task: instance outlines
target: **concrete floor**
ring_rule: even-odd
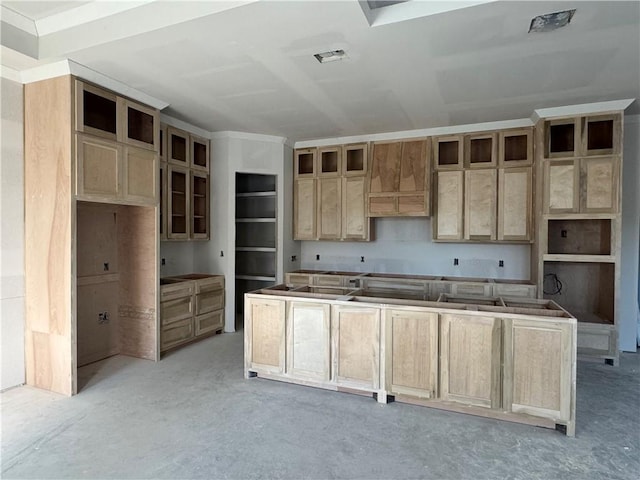
[[[238,333],[213,337],[170,354],[159,363],[118,356],[84,367],[79,372],[81,392],[77,397],[69,398],[22,386],[2,393],[2,478],[225,478],[248,479],[279,478],[395,478],[480,479],[516,478],[539,479],[637,479],[640,468],[640,362],[637,354],[623,354],[618,368],[596,363],[578,363],[577,434],[575,440],[555,431],[396,403],[381,405],[370,398],[257,379],[244,380],[242,374],[242,335]]]

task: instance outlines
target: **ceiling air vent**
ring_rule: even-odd
[[[565,26],[569,24],[576,10],[577,9],[574,9],[536,16],[532,19],[530,24],[529,33],[533,32],[537,33],[544,32],[549,32]]]
[[[321,63],[326,63],[344,59],[346,58],[346,54],[344,50],[332,50],[334,51],[329,51],[316,54],[313,56]]]

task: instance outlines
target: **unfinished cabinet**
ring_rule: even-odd
[[[168,172],[167,227],[167,239],[187,239],[189,235],[190,213],[189,205],[190,191],[190,180],[189,171],[187,168],[169,165]]]
[[[533,186],[532,167],[518,167],[516,168],[499,168],[498,173],[498,211],[497,240],[502,241],[532,241],[533,206],[532,201],[532,190]]]
[[[434,170],[459,169],[463,168],[464,152],[464,137],[461,135],[453,135],[433,138],[433,146]]]
[[[190,143],[190,166],[192,170],[207,173],[209,172],[210,144],[210,140],[191,134],[189,135]]]
[[[159,122],[159,112],[155,109],[140,104],[124,98],[121,102],[121,107],[123,111],[122,116],[123,142],[136,147],[155,151],[159,150],[160,137]]]
[[[331,320],[333,381],[340,385],[373,390],[378,390],[380,386],[380,310],[376,308],[342,306],[332,305]]]
[[[503,406],[505,410],[517,413],[521,413],[563,422],[569,422],[575,401],[575,365],[573,358],[575,347],[575,329],[565,322],[555,322],[551,319],[545,322],[539,322],[523,319],[504,319],[504,353]],[[573,424],[569,424],[567,430],[575,428]]]
[[[316,240],[316,178],[305,178],[294,180],[294,240]]]
[[[320,240],[340,240],[342,236],[342,179],[338,177],[333,178],[319,178],[317,181],[317,235]]]
[[[342,174],[342,146],[333,146],[331,147],[322,147],[318,148],[318,177],[336,177]]]
[[[24,88],[25,202],[25,294],[27,307],[25,317],[26,382],[30,385],[68,395],[77,393],[78,352],[83,363],[114,352],[111,347],[100,346],[96,334],[111,337],[116,330],[117,353],[158,361],[158,271],[157,192],[152,196],[144,185],[134,181],[125,184],[123,178],[127,170],[136,173],[154,161],[157,168],[157,153],[149,148],[139,155],[138,148],[123,141],[118,104],[125,99],[105,90],[91,86],[70,76],[60,77],[26,84]],[[105,234],[111,241],[96,238],[105,231],[95,224],[96,219],[109,219],[110,230]],[[134,148],[134,154],[124,155],[128,147]],[[108,335],[104,331],[108,324],[112,330]],[[100,204],[91,204],[80,200],[92,200]],[[151,174],[153,181],[157,181],[157,175]]]
[[[326,304],[288,301],[287,310],[286,354],[287,362],[287,373],[298,378],[326,382],[330,381],[331,359],[330,338],[331,334],[330,325],[330,305]]]
[[[435,220],[433,223],[433,236],[434,240],[461,240],[463,237],[463,225],[464,171],[440,171],[436,173],[436,191]]]
[[[371,171],[368,196],[368,217],[397,216],[428,216],[430,212],[430,186],[429,144],[427,139],[385,142],[374,143],[373,147]]]
[[[209,198],[209,176],[204,173],[199,173],[193,170],[191,173],[191,181],[190,190],[191,194],[190,203],[190,238],[196,240],[208,240],[210,231],[209,224],[209,207],[210,203]]]
[[[584,117],[582,120],[583,139],[582,137],[582,150],[585,155],[617,155],[622,153],[622,117],[618,114],[608,114],[604,115],[595,115]]]
[[[189,133],[171,126],[167,127],[167,161],[172,164],[184,167],[190,167],[190,142]]]
[[[245,337],[245,371],[249,370],[260,373],[284,373],[285,369],[285,300],[262,298],[245,298],[245,323],[244,328],[247,333]]]
[[[365,209],[366,201],[366,182],[367,180],[365,176],[346,176],[342,181],[342,221],[341,238],[347,240],[369,240],[370,236],[370,220],[367,218]]]
[[[533,153],[533,128],[526,128],[522,129],[512,129],[499,132],[499,167],[519,167],[532,165],[534,156]]]
[[[157,204],[159,198],[158,157],[156,151],[129,146],[124,146],[123,151],[122,180],[124,201],[128,203]]]
[[[304,177],[316,177],[316,166],[317,148],[313,147],[314,148],[296,149],[294,153],[294,164],[295,178]]]
[[[464,238],[468,240],[477,240],[492,241],[496,239],[497,185],[497,169],[465,170],[464,217]]]
[[[556,119],[544,122],[544,158],[559,158],[574,157],[580,153],[581,138],[580,123],[578,119],[574,118]]]
[[[459,402],[464,404],[498,409],[501,405],[501,323],[500,319],[488,316],[476,316],[461,314],[442,314],[440,318],[440,396],[442,400]]]
[[[385,352],[386,356],[386,388],[393,394],[404,394],[419,398],[438,398],[438,353],[439,335],[438,330],[439,322],[437,313],[424,311],[392,310],[385,310],[386,342]]]
[[[484,168],[496,166],[498,153],[497,142],[497,133],[493,132],[484,132],[486,133],[471,134],[464,136],[464,164],[466,168]]]

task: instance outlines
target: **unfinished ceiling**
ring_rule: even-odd
[[[232,130],[282,136],[297,140],[376,133],[529,117],[535,108],[640,97],[640,2],[435,2],[441,10],[424,11],[429,2],[410,1],[369,11],[367,5],[354,1],[129,2],[109,10],[109,2],[34,2],[2,1],[3,10],[35,21],[39,62],[68,58],[171,104],[165,113],[210,131]],[[549,33],[527,33],[533,16],[575,8],[576,12],[568,26]],[[346,59],[320,64],[313,54],[340,49],[346,51]],[[637,101],[631,108],[638,112]]]

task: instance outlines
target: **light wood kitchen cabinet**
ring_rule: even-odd
[[[522,319],[504,319],[504,375],[503,386],[505,410],[517,413],[522,413],[551,419],[555,421],[569,421],[575,394],[575,370],[572,352],[575,352],[575,330],[565,323],[549,321],[543,323]],[[569,424],[568,429],[574,427]]]
[[[136,147],[155,151],[159,150],[160,137],[159,124],[159,112],[155,109],[140,104],[127,99],[122,99],[120,103],[123,111],[122,116],[123,143]]]
[[[190,213],[190,238],[200,240],[208,240],[210,235],[209,220],[210,216],[209,211],[210,206],[209,195],[210,188],[209,185],[209,176],[205,173],[200,173],[196,171],[191,171],[191,179],[190,192],[191,192],[189,209]]]
[[[322,147],[318,148],[318,177],[336,177],[342,174],[342,146],[333,146],[331,147]]]
[[[489,408],[499,408],[501,404],[501,320],[493,317],[475,316],[461,314],[442,314],[440,318],[440,399]]]
[[[463,202],[464,194],[464,172],[460,170],[456,171],[440,171],[436,173],[436,203],[435,207],[436,211],[435,220],[433,223],[433,238],[436,240],[461,240],[463,237],[463,218],[464,206]]]
[[[314,148],[296,149],[294,153],[294,160],[295,178],[308,177],[316,177],[316,166],[317,148],[313,147]]]
[[[366,176],[347,176],[342,179],[342,226],[341,237],[346,240],[369,240],[370,236],[370,220],[367,218],[365,209],[366,201]]]
[[[497,224],[496,220],[497,184],[497,169],[465,170],[464,192],[464,238],[468,240],[477,240],[492,241],[496,239],[496,228]]]
[[[122,146],[114,142],[97,137],[80,134],[76,134],[76,185],[75,193],[78,198],[85,200],[97,200],[110,199],[115,201],[122,196],[121,178],[122,158]]]
[[[530,128],[504,130],[499,132],[499,167],[519,167],[532,165],[534,157],[533,152],[533,134],[534,130],[531,126]]]
[[[432,141],[433,145],[434,169],[438,170],[463,169],[464,152],[464,137],[461,135],[451,135],[449,136],[434,137]]]
[[[158,174],[159,170],[157,153],[155,151],[129,146],[124,147],[122,174],[123,196],[124,200],[128,203],[158,204],[159,194],[158,188],[159,182]]]
[[[575,213],[619,213],[619,206],[620,162],[618,157],[592,157],[573,160],[545,161],[544,168],[544,212],[548,214]]]
[[[303,302],[288,302],[287,309],[286,355],[287,363],[287,373],[298,378],[305,378],[325,382],[330,381],[331,352],[330,347],[331,332],[330,327],[330,305],[326,304]]]
[[[483,133],[471,134],[464,136],[464,164],[466,168],[482,168],[495,167],[497,164],[498,149],[497,140],[497,133],[493,132],[485,132]]]
[[[439,322],[437,313],[431,312],[386,309],[385,313],[386,335],[386,372],[387,389],[394,394],[405,394],[420,398],[436,398],[438,390],[438,330]]]
[[[333,178],[319,178],[317,181],[317,235],[319,239],[332,240],[340,240],[342,233],[342,200],[341,196],[342,192],[342,178],[337,177]]]
[[[114,93],[82,81],[78,79],[74,79],[75,91],[75,131],[100,137],[114,141],[121,141],[121,136],[118,118],[118,96]]]
[[[358,144],[354,144],[344,145],[342,149],[342,156],[343,160],[342,165],[342,174],[345,176],[366,176],[368,169],[368,143],[362,143]]]
[[[499,168],[498,173],[498,211],[497,240],[502,241],[527,241],[532,240],[533,207],[532,202],[532,167],[517,167],[515,168]]]
[[[430,187],[429,144],[427,139],[374,143],[373,147],[371,171],[368,196],[368,217],[397,216],[428,216],[430,212]]]
[[[159,218],[159,236],[161,241],[167,240],[167,225],[168,203],[167,199],[168,179],[168,167],[167,163],[161,161],[159,165],[159,195],[160,199]]]
[[[195,171],[199,171],[205,173],[209,173],[210,169],[210,140],[191,134],[189,135],[190,143],[190,168]]]
[[[247,333],[245,337],[245,370],[251,370],[257,372],[282,374],[285,370],[285,301],[277,299],[245,298],[245,329]]]
[[[376,308],[341,306],[332,306],[331,318],[332,356],[332,380],[342,386],[377,390],[380,386],[380,310]]]
[[[316,240],[316,178],[303,178],[294,180],[294,240]]]
[[[184,167],[190,167],[190,142],[189,133],[171,126],[168,126],[167,131],[167,161],[172,164]]]
[[[179,239],[184,240],[188,239],[189,234],[190,204],[189,200],[190,196],[190,177],[188,168],[169,165],[168,171],[167,214],[167,235],[168,239]]]

